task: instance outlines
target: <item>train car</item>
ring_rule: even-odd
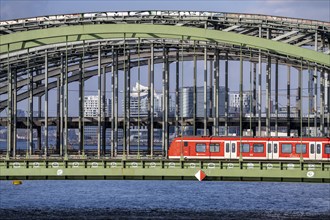
[[[268,160],[297,160],[301,159],[308,160],[330,160],[330,138],[308,138],[286,137],[225,137],[188,136],[184,137],[178,137],[173,140],[168,151],[168,156],[170,159],[181,158],[181,154],[184,158],[191,159],[239,159],[241,155],[243,159]]]

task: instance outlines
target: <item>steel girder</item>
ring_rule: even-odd
[[[31,18],[27,18],[4,21],[0,21],[0,34],[5,35],[17,32],[65,26],[70,26],[94,24],[156,24],[165,25],[182,26],[206,29],[223,30],[228,30],[234,32],[259,37],[258,29],[261,28],[261,38],[267,38],[267,33],[271,34],[269,39],[285,40],[296,35],[305,35],[301,39],[291,43],[294,44],[300,44],[301,47],[311,46],[315,45],[310,41],[306,41],[309,37],[309,35],[317,33],[319,36],[316,40],[319,45],[322,45],[319,50],[329,51],[329,31],[330,23],[328,22],[275,16],[252,14],[216,12],[194,11],[155,11],[149,10],[146,11],[101,12],[43,16]]]
[[[253,48],[283,54],[312,62],[315,62],[326,66],[330,66],[330,62],[329,55],[303,48],[298,47],[275,41],[249,36],[216,30],[200,29],[188,27],[169,26],[159,25],[131,24],[101,24],[97,25],[85,25],[69,27],[62,27],[45,29],[22,32],[5,35],[0,36],[0,54],[11,52],[23,49],[31,48],[44,45],[51,44],[84,40],[107,39],[116,38],[123,38],[125,33],[126,38],[154,38],[177,39],[189,40],[206,41],[226,43],[240,46]]]

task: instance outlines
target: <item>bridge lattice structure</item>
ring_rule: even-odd
[[[122,146],[123,155],[130,154],[130,127],[144,125],[148,127],[148,155],[154,156],[154,128],[162,129],[161,155],[166,156],[170,141],[169,126],[175,126],[176,136],[181,134],[185,126],[192,126],[194,136],[198,129],[203,129],[204,134],[219,135],[221,125],[227,136],[229,126],[239,126],[239,135],[249,128],[252,135],[261,135],[263,128],[269,136],[273,127],[277,136],[279,127],[285,127],[289,136],[292,130],[297,130],[299,136],[303,135],[303,127],[310,127],[321,132],[321,136],[329,136],[330,104],[329,80],[330,60],[330,23],[319,21],[264,15],[190,11],[129,11],[125,12],[105,12],[72,14],[45,16],[4,21],[0,21],[0,111],[6,111],[6,117],[0,119],[0,124],[7,127],[7,158],[15,158],[17,150],[17,128],[26,128],[29,135],[29,149],[33,149],[33,131],[37,129],[38,147],[45,157],[49,156],[48,132],[49,126],[57,126],[56,152],[61,157],[68,158],[68,129],[79,128],[79,154],[85,155],[84,138],[84,127],[89,126],[97,126],[98,133],[96,157],[117,156],[119,143],[118,132],[121,128],[123,133]],[[250,72],[251,84],[251,113],[245,114],[242,107],[236,116],[232,117],[229,112],[229,63],[234,61],[240,67],[236,82],[239,88],[240,103],[243,107],[243,96],[244,74]],[[132,74],[137,74],[140,81],[142,66],[147,66],[148,88],[148,116],[131,117],[130,106]],[[84,117],[85,81],[97,75],[97,86],[99,102],[98,117]],[[193,92],[194,102],[191,117],[181,117],[180,112],[180,96],[185,78],[193,79]],[[202,117],[197,116],[197,90],[198,66],[201,62],[203,66],[204,108]],[[69,87],[70,83],[78,83],[79,100],[77,104],[79,113],[78,117],[69,117]],[[155,81],[157,77],[162,78],[162,113],[156,117],[154,111]],[[308,101],[312,103],[313,111],[309,111],[307,116],[303,114],[302,80],[306,74],[312,89],[308,89]],[[285,115],[279,113],[279,79],[286,80],[287,111]],[[297,79],[296,113],[291,112],[292,69],[298,70]],[[17,117],[17,102],[28,101],[27,117]],[[170,86],[175,94],[175,117],[169,117],[169,100]],[[103,108],[107,91],[111,93],[111,116],[105,116]],[[49,117],[49,100],[57,100],[56,117]],[[110,146],[107,152],[105,139],[107,127],[111,129]],[[225,88],[225,100],[219,100],[219,86],[222,82]],[[49,98],[50,90],[57,90],[57,98]],[[183,63],[189,61],[194,65],[189,71]],[[119,87],[125,88],[122,94],[122,104],[119,98]],[[41,144],[41,130],[43,126],[44,132],[44,145]],[[224,114],[219,113],[220,101],[224,106]],[[210,100],[206,100],[208,87],[211,88]],[[155,69],[155,65],[162,65],[161,72]],[[27,158],[34,153],[30,150],[26,150]],[[119,115],[119,106],[123,105],[123,114]],[[288,70],[280,73],[279,69],[284,66]],[[246,70],[244,63],[249,63],[251,67]],[[272,112],[272,100],[276,108]],[[263,104],[267,110],[262,114]],[[43,105],[44,117],[40,114]],[[38,111],[37,115],[33,114],[34,110]],[[36,97],[38,102],[34,103]]]

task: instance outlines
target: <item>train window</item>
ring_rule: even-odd
[[[292,151],[292,144],[282,144],[282,153],[291,153]]]
[[[263,153],[264,151],[264,145],[262,144],[254,144],[253,147],[253,152],[256,153]]]
[[[206,152],[206,144],[196,144],[196,152]]]
[[[296,144],[296,153],[304,153],[302,154],[306,153],[306,144]]]
[[[321,145],[319,144],[317,144],[317,154],[320,154],[321,152]]]
[[[184,142],[184,146],[187,147],[188,146],[188,142]]]
[[[330,154],[330,144],[326,144],[325,147],[325,152],[324,150],[325,154]]]
[[[240,147],[240,151],[244,153],[245,152],[249,152],[250,150],[250,145],[248,144],[241,144]]]
[[[274,153],[277,153],[277,144],[274,144]]]
[[[226,153],[229,153],[229,143],[226,143]]]
[[[315,152],[315,148],[314,144],[311,144],[311,149],[310,150],[311,154],[314,154]]]
[[[270,142],[269,144],[268,142],[268,153],[272,153],[271,146]]]
[[[210,144],[210,152],[220,152],[220,145],[218,144]]]
[[[235,143],[232,143],[232,153],[235,153]]]

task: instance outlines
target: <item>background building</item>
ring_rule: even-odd
[[[84,99],[84,116],[87,117],[97,117],[98,115],[99,110],[98,108],[99,100],[98,96],[85,96]],[[106,117],[110,117],[111,115],[111,103],[110,99],[106,99],[105,114]],[[103,117],[103,104],[101,99],[101,117]]]
[[[148,115],[148,101],[149,103],[148,96],[148,87],[142,85],[137,82],[136,81],[136,85],[132,88],[132,90],[130,94],[130,117],[138,117],[140,114],[140,117],[147,117]],[[154,117],[158,117],[159,116],[162,109],[162,95],[160,95],[154,91]],[[139,88],[140,90],[140,95],[139,92]],[[140,102],[139,104],[139,100],[140,98]]]
[[[84,117],[98,117],[99,107],[98,109],[99,100],[98,96],[85,96],[84,99]],[[85,139],[88,145],[88,142],[92,143],[90,144],[95,144],[97,140],[97,129],[99,129],[95,126],[86,126],[84,129]],[[105,111],[105,117],[110,117],[111,115],[111,103],[110,99],[106,99]],[[110,129],[106,129],[106,137],[109,138],[110,136]],[[101,99],[101,117],[103,117],[103,104]],[[101,138],[103,138],[102,135],[102,131],[101,134]]]
[[[194,97],[194,87],[184,87],[182,90],[183,95],[181,95],[181,91],[180,89],[179,94],[180,112],[182,112],[182,117],[193,117]],[[204,87],[197,87],[196,90],[196,104],[197,108],[196,111],[196,116],[199,117],[204,117]],[[219,88],[219,101],[218,105],[219,111],[219,116],[224,115],[225,111],[225,87],[221,86]],[[207,87],[206,100],[206,104],[208,109],[207,116],[208,118],[211,114],[211,104],[210,99],[213,95],[212,91],[210,87]],[[213,99],[212,97],[212,101],[213,103]],[[213,105],[212,103],[212,107],[213,109]]]
[[[229,113],[239,113],[240,111],[240,96],[239,92],[233,92],[228,94],[229,96]],[[249,93],[243,93],[243,113],[249,113],[250,111],[250,105],[251,97]]]

